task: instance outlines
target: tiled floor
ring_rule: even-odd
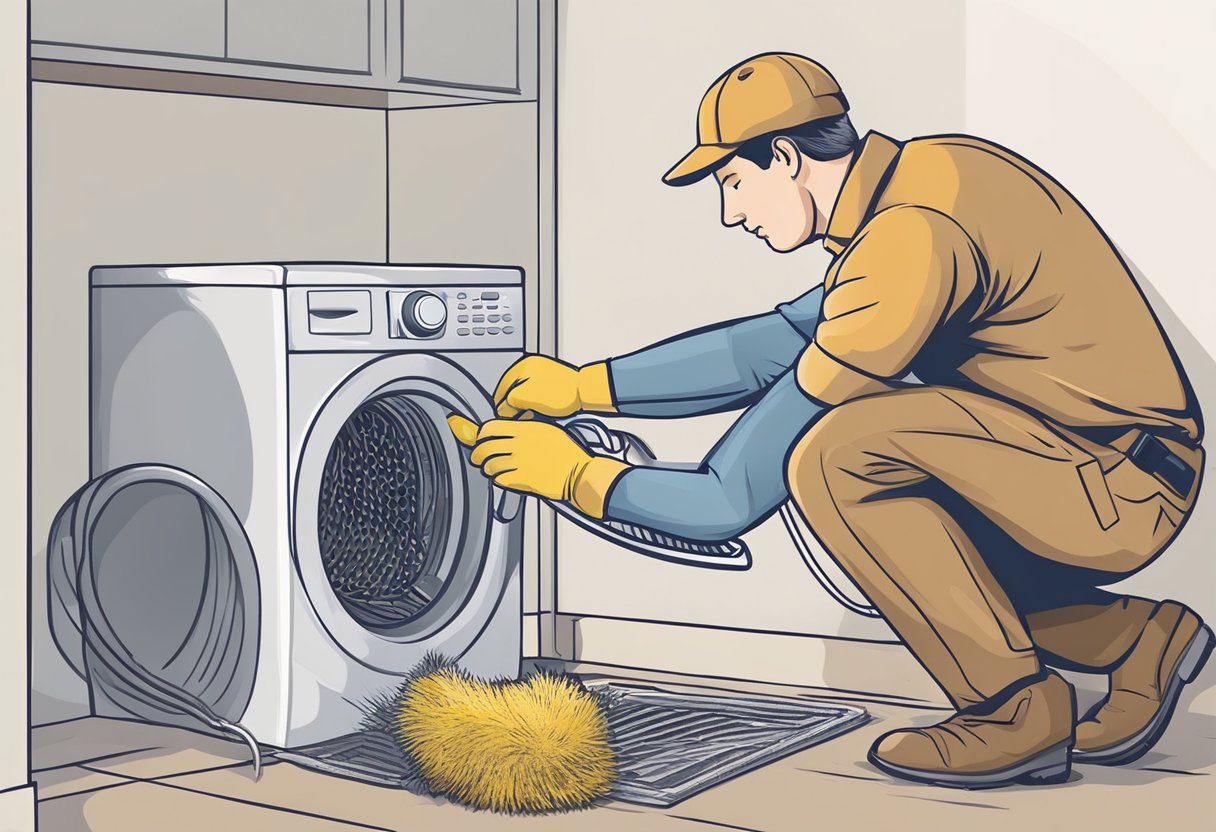
[[[1184,699],[1171,727],[1157,748],[1129,768],[1076,767],[1070,783],[1058,786],[969,792],[895,783],[864,763],[865,751],[876,736],[896,726],[928,723],[941,716],[926,708],[871,701],[864,703],[876,719],[858,730],[722,784],[666,810],[609,802],[588,811],[541,817],[508,817],[469,811],[448,802],[326,776],[284,763],[270,764],[256,783],[242,746],[181,730],[92,717],[34,729],[34,764],[39,796],[39,827],[43,832],[173,830],[240,832],[247,830],[507,830],[511,829],[596,830],[754,830],[879,829],[1067,829],[1140,830],[1161,827],[1179,830],[1215,828],[1216,790],[1206,778],[1216,772],[1216,673],[1209,669]],[[823,696],[822,692],[758,685],[746,687],[784,695]],[[683,680],[666,677],[673,688]]]

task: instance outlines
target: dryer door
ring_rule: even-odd
[[[445,423],[453,411],[481,422],[492,417],[492,406],[485,391],[457,365],[435,354],[391,354],[362,366],[324,402],[305,437],[295,484],[293,527],[294,557],[305,591],[323,627],[350,656],[379,671],[406,672],[430,650],[456,659],[470,648],[496,608],[507,585],[511,556],[504,514],[503,494],[473,467]]]

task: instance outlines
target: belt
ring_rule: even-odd
[[[1182,457],[1175,453],[1155,435],[1139,429],[1133,429],[1108,444],[1122,452],[1137,467],[1165,482],[1168,486],[1184,498],[1188,497],[1195,482],[1197,473]]]

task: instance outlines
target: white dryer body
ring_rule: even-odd
[[[241,723],[264,743],[287,747],[333,738],[357,729],[365,702],[393,688],[428,651],[450,656],[479,677],[514,677],[520,672],[522,508],[518,497],[494,487],[470,464],[443,422],[452,411],[483,420],[491,416],[490,394],[503,371],[523,353],[523,276],[517,268],[255,264],[227,266],[111,267],[94,269],[91,276],[91,476],[133,465],[170,465],[197,477],[221,497],[243,526],[254,561],[257,592],[244,591],[244,627],[257,626],[256,647],[234,672],[222,717]],[[176,657],[201,594],[214,590],[196,569],[193,529],[165,533],[152,499],[127,503],[104,540],[122,542],[125,555],[95,553],[103,602],[115,608],[115,629],[143,649],[147,663]],[[101,715],[131,716],[131,712],[94,688],[94,709]],[[152,551],[134,551],[152,525],[162,529]],[[213,638],[235,638],[220,622]]]

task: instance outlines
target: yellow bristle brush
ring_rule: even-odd
[[[608,794],[616,778],[616,761],[610,744],[604,702],[570,677],[540,672],[519,680],[486,682],[475,678],[451,665],[437,662],[407,683],[395,701],[393,731],[430,789],[472,807],[503,812],[538,812],[581,808]]]

